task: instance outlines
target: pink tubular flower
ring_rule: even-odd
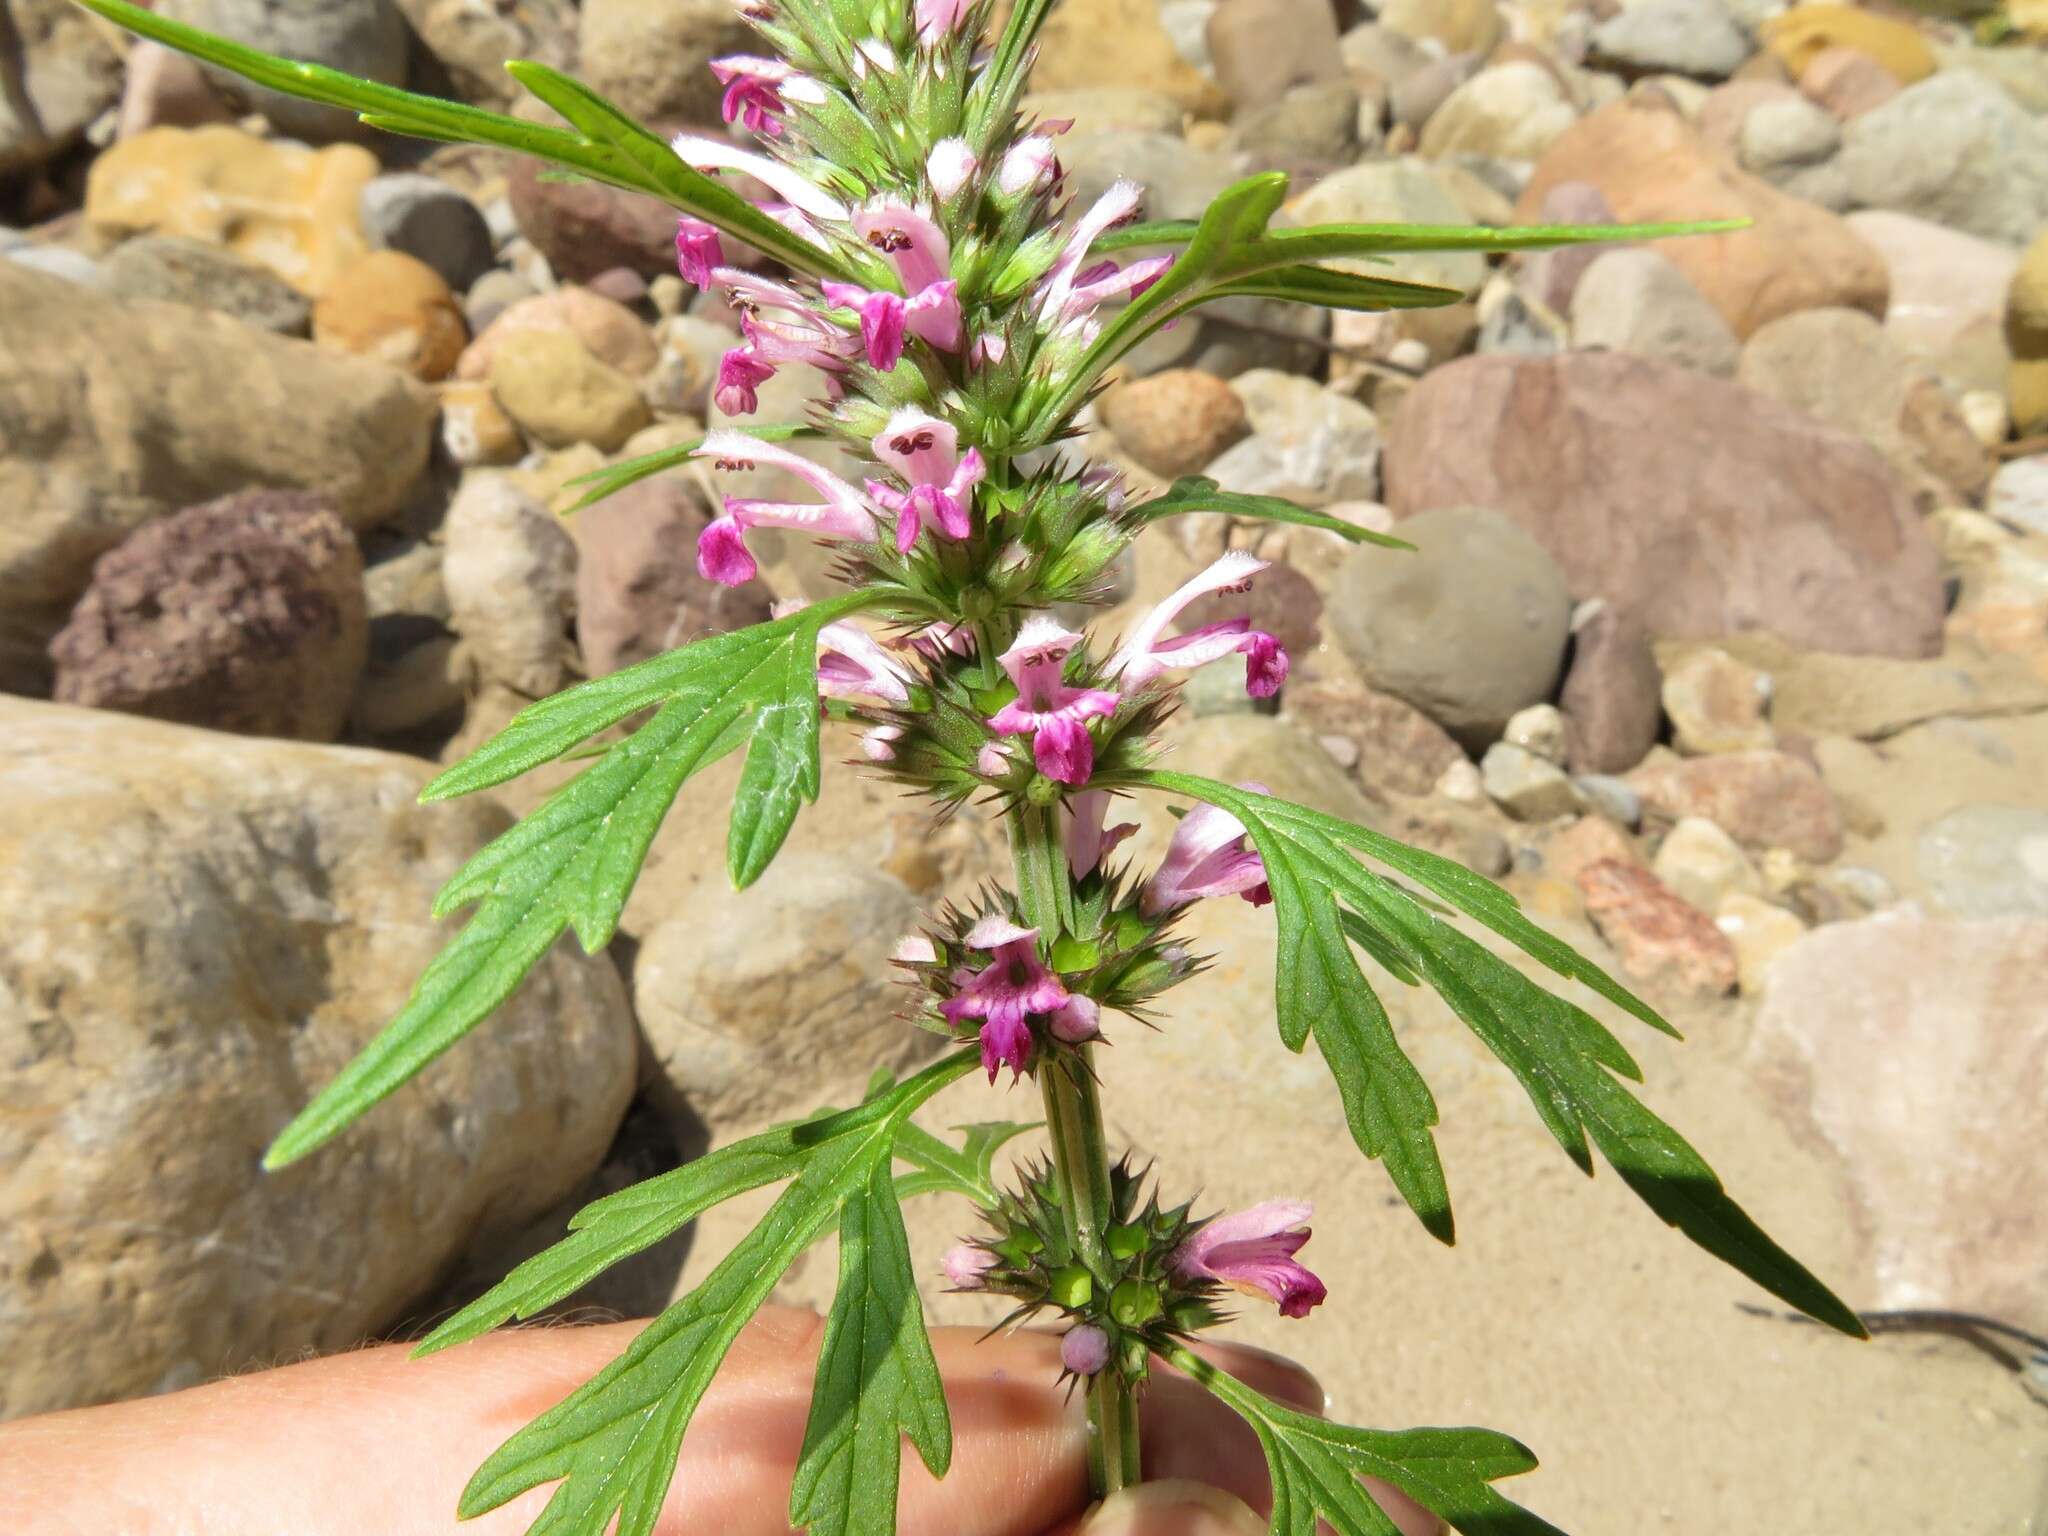
[[[911,676],[870,633],[851,622],[841,621],[824,626],[819,632],[818,683],[822,697],[874,697],[893,704],[908,704],[910,697],[908,686]],[[886,743],[898,739],[903,732],[896,730],[894,735],[883,738]]]
[[[897,516],[896,540],[899,553],[911,550],[923,525],[929,521],[945,536],[959,541],[971,533],[972,490],[986,477],[986,466],[978,449],[970,448],[964,456],[959,453],[957,428],[913,406],[897,410],[871,445],[877,457],[899,474],[912,488],[905,494],[873,480],[866,483],[870,496]]]
[[[965,1291],[981,1290],[985,1286],[987,1273],[997,1266],[997,1255],[975,1245],[963,1243],[952,1247],[943,1258],[943,1267],[946,1277],[955,1289]]]
[[[1311,1237],[1312,1207],[1307,1202],[1268,1202],[1206,1223],[1180,1246],[1171,1260],[1175,1271],[1182,1279],[1213,1279],[1247,1294],[1263,1296],[1277,1303],[1282,1316],[1299,1319],[1328,1297],[1324,1282],[1293,1258]]]
[[[1061,1357],[1063,1368],[1079,1376],[1092,1376],[1104,1370],[1109,1362],[1110,1345],[1107,1333],[1099,1326],[1084,1323],[1072,1326],[1062,1338]]]
[[[1057,319],[1063,322],[1090,316],[1101,304],[1120,298],[1135,299],[1156,283],[1172,265],[1175,257],[1161,256],[1142,259],[1120,268],[1114,261],[1105,261],[1076,274],[1075,282]]]
[[[1081,880],[1098,868],[1102,860],[1121,842],[1139,830],[1135,822],[1104,829],[1111,795],[1105,790],[1087,790],[1067,798],[1061,809],[1064,848],[1073,879]]]
[[[1068,1001],[1068,993],[1058,978],[1038,959],[1036,928],[1022,928],[997,915],[982,919],[964,939],[969,948],[993,953],[992,963],[968,978],[957,995],[941,1004],[941,1013],[953,1026],[973,1017],[984,1021],[979,1032],[983,1064],[992,1084],[1000,1067],[1007,1064],[1017,1076],[1028,1064],[1032,1041],[1027,1016],[1052,1012]]]
[[[946,352],[959,352],[963,343],[961,310],[955,281],[950,277],[950,247],[944,232],[928,217],[902,202],[888,201],[863,209],[853,216],[854,229],[868,244],[887,258],[902,284],[903,294],[869,290],[854,284],[827,282],[821,286],[828,303],[858,313],[869,364],[884,371],[896,367],[907,336],[915,336]]]
[[[729,428],[709,433],[691,457],[712,460],[720,470],[741,471],[763,464],[786,471],[805,481],[824,498],[822,503],[781,503],[727,496],[724,514],[704,529],[697,546],[699,573],[706,579],[735,587],[756,576],[759,567],[744,543],[745,530],[759,526],[789,528],[824,537],[871,542],[879,536],[872,507],[855,487],[792,451]]]
[[[1179,821],[1165,857],[1141,894],[1141,912],[1150,919],[1200,899],[1237,894],[1256,907],[1270,904],[1272,896],[1261,857],[1249,844],[1247,828],[1238,819],[1218,807],[1200,804]],[[1238,787],[1263,794],[1267,792],[1263,785],[1249,782]]]
[[[1228,552],[1150,611],[1110,661],[1107,673],[1132,691],[1145,687],[1171,668],[1193,669],[1238,652],[1247,657],[1247,693],[1260,699],[1277,693],[1289,673],[1289,658],[1274,635],[1250,629],[1249,619],[1236,619],[1206,626],[1189,634],[1168,638],[1165,632],[1182,611],[1204,595],[1248,592],[1252,580],[1268,564],[1244,552]]]
[[[758,386],[774,377],[776,370],[761,360],[752,344],[728,350],[722,357],[716,378],[713,398],[719,410],[729,416],[751,415],[759,407]]]
[[[797,73],[785,61],[748,55],[733,55],[711,60],[709,66],[717,80],[726,87],[720,111],[724,122],[742,121],[748,130],[774,137],[784,132],[776,115],[784,110],[781,88]]]
[[[971,0],[916,0],[915,9],[919,41],[927,47],[939,45],[958,30],[970,6]]]
[[[859,747],[864,758],[871,763],[882,764],[896,761],[896,744],[906,733],[903,727],[882,724],[863,734]]]
[[[686,281],[700,288],[711,288],[713,270],[724,265],[725,258],[719,232],[709,223],[686,216],[679,220],[676,244],[679,272]]]
[[[1142,198],[1142,189],[1136,182],[1125,179],[1116,181],[1078,221],[1060,257],[1042,283],[1038,311],[1042,324],[1051,330],[1071,317],[1068,304],[1075,292],[1079,275],[1096,240],[1110,229],[1135,217]]]
[[[1086,784],[1093,771],[1093,745],[1085,721],[1113,714],[1121,700],[1118,693],[1070,687],[1063,682],[1064,663],[1082,637],[1061,627],[1050,616],[1037,615],[1025,623],[1013,645],[999,659],[1018,691],[1018,698],[987,721],[1000,735],[1032,735],[1035,763],[1045,776],[1074,787]]]

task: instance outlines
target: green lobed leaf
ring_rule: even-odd
[[[1283,498],[1223,491],[1214,480],[1199,476],[1187,476],[1177,480],[1169,490],[1130,509],[1127,515],[1143,523],[1170,516],[1212,513],[1254,520],[1294,524],[1322,529],[1354,542],[1413,552],[1413,544],[1325,513],[1305,508]]]
[[[1511,895],[1460,866],[1308,808],[1180,773],[1152,772],[1133,778],[1219,806],[1243,822],[1268,871],[1280,931],[1278,1001],[1283,1038],[1294,1049],[1312,1029],[1353,1111],[1355,1096],[1369,1132],[1405,1152],[1397,1133],[1425,1127],[1426,1090],[1380,1024],[1385,1017],[1343,940],[1354,940],[1404,982],[1426,981],[1517,1077],[1546,1126],[1583,1172],[1592,1173],[1587,1136],[1651,1210],[1708,1252],[1815,1319],[1856,1337],[1865,1331],[1851,1309],[1769,1237],[1726,1192],[1700,1155],[1615,1080],[1641,1080],[1640,1069],[1613,1033],[1583,1009],[1543,989],[1492,951],[1441,919],[1423,898],[1360,863],[1352,850],[1362,850],[1503,935],[1552,970],[1578,980],[1667,1032],[1676,1032],[1590,961],[1525,919]],[[1353,1131],[1370,1156],[1376,1154],[1354,1117]],[[1391,1155],[1397,1186],[1416,1204]],[[1326,1039],[1326,1019],[1334,1012],[1341,1022]],[[1427,1225],[1435,1208],[1416,1205]],[[1353,997],[1356,1015],[1341,1012]]]
[[[839,1223],[839,1285],[826,1322],[804,1441],[791,1491],[789,1521],[819,1536],[895,1536],[902,1437],[907,1436],[933,1476],[943,1476],[951,1463],[952,1437],[944,1390],[925,1325],[890,1161],[884,1157],[874,1160],[862,1191],[844,1204]]]
[[[692,1293],[666,1310],[608,1368],[509,1439],[483,1464],[462,1495],[458,1515],[467,1520],[501,1506],[534,1487],[560,1483],[528,1536],[649,1536],[668,1491],[688,1424],[732,1342],[768,1297],[790,1264],[887,1170],[897,1130],[919,1105],[979,1064],[976,1052],[960,1052],[925,1070],[888,1094],[823,1122],[809,1122],[802,1170],[762,1220]]]
[[[756,747],[784,778],[771,793],[742,794],[733,808],[732,871],[741,886],[760,875],[786,835],[801,802],[819,791],[816,638],[824,625],[876,598],[857,592],[760,626],[696,643],[534,705],[493,741],[430,785],[423,798],[440,799],[502,783],[646,707],[657,706],[655,716],[470,860],[437,897],[436,916],[479,902],[477,914],[430,963],[404,1009],[288,1126],[265,1155],[265,1166],[276,1169],[306,1156],[420,1071],[503,1002],[567,927],[591,953],[609,943],[650,844],[682,785],[692,774],[753,738]]]
[[[561,515],[571,516],[653,476],[685,465],[702,445],[702,438],[623,461],[573,478],[564,483],[570,486],[591,486],[590,490]],[[807,425],[782,424],[758,427],[736,426],[727,428],[767,442],[780,442],[823,437],[821,430]]]
[[[773,221],[721,182],[684,164],[667,144],[593,92],[540,64],[520,61],[507,65],[517,79],[581,130],[573,133],[363,79],[330,68],[279,58],[155,13],[127,0],[77,0],[78,4],[132,32],[278,92],[357,113],[366,124],[391,133],[443,142],[487,145],[529,155],[624,188],[654,195],[803,271],[853,279],[860,276],[837,254],[820,248]]]
[[[1001,1148],[1023,1134],[1039,1128],[1039,1123],[984,1122],[954,1128],[963,1136],[958,1148],[914,1125],[905,1124],[898,1136],[896,1158],[912,1165],[913,1171],[896,1177],[898,1198],[906,1199],[926,1194],[947,1193],[962,1195],[984,1209],[994,1209],[1002,1199],[994,1178],[994,1162]]]
[[[1256,1435],[1268,1465],[1272,1487],[1271,1536],[1317,1536],[1319,1515],[1338,1536],[1399,1536],[1399,1530],[1358,1479],[1372,1476],[1396,1487],[1465,1536],[1563,1536],[1557,1528],[1492,1490],[1491,1483],[1535,1469],[1536,1459],[1524,1446],[1503,1434],[1476,1428],[1422,1428],[1399,1431],[1378,1431],[1338,1425],[1275,1403],[1186,1349],[1176,1347],[1169,1359],[1241,1416]]]

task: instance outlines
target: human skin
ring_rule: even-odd
[[[457,1495],[475,1468],[510,1435],[609,1363],[645,1324],[506,1330],[419,1362],[391,1345],[236,1377],[166,1396],[0,1424],[0,1530],[23,1536],[522,1536],[552,1491],[543,1487],[471,1523],[455,1521]],[[1229,1411],[1181,1375],[1162,1371],[1144,1401],[1145,1484],[1089,1511],[1082,1398],[1057,1386],[1059,1338],[1027,1330],[986,1339],[974,1329],[945,1328],[931,1334],[955,1428],[953,1470],[937,1482],[906,1449],[899,1536],[1256,1536],[1268,1480],[1254,1438]],[[787,1536],[788,1487],[801,1445],[822,1321],[808,1310],[765,1308],[741,1334],[692,1423],[657,1536]],[[1299,1408],[1322,1412],[1323,1390],[1299,1365],[1227,1344],[1203,1352],[1265,1394]],[[1407,1536],[1432,1536],[1439,1523],[1390,1490],[1374,1489]]]

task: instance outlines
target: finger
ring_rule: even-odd
[[[1048,1536],[1264,1536],[1267,1522],[1241,1501],[1203,1483],[1184,1481],[1147,1482],[1115,1494],[1082,1519],[1073,1522]]]

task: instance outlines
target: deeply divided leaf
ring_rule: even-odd
[[[887,1157],[874,1162],[862,1191],[845,1203],[839,1223],[839,1286],[825,1327],[808,1422],[789,1507],[790,1522],[820,1536],[895,1536],[901,1439],[907,1435],[932,1475],[943,1476],[951,1463],[952,1439],[944,1391],[923,1318],[907,1238]]]
[[[1427,1428],[1380,1432],[1333,1424],[1273,1402],[1186,1349],[1176,1349],[1171,1360],[1244,1418],[1255,1434],[1267,1461],[1272,1487],[1271,1536],[1317,1536],[1319,1516],[1339,1536],[1399,1536],[1399,1530],[1359,1480],[1367,1476],[1391,1484],[1466,1536],[1562,1536],[1557,1528],[1494,1491],[1491,1483],[1533,1470],[1537,1461],[1520,1443],[1496,1432],[1472,1428]]]
[[[878,1177],[885,1189],[896,1130],[919,1105],[976,1065],[973,1053],[959,1053],[925,1070],[889,1093],[842,1114],[794,1128],[802,1169],[768,1213],[694,1291],[663,1313],[604,1371],[514,1436],[487,1460],[463,1493],[459,1514],[471,1519],[542,1485],[560,1483],[531,1532],[545,1536],[649,1536],[667,1494],[687,1427],[727,1350],[791,1264],[853,1202],[866,1202]]]
[[[421,1070],[503,1002],[567,927],[593,952],[610,941],[655,834],[687,778],[752,739],[744,791],[732,810],[732,874],[742,886],[759,876],[782,844],[800,806],[819,792],[816,646],[821,627],[875,597],[856,593],[744,631],[707,639],[544,701],[523,712],[501,735],[430,785],[425,798],[437,799],[489,787],[547,761],[632,714],[653,706],[654,717],[605,753],[522,822],[482,849],[441,891],[437,916],[476,902],[479,910],[426,969],[405,1008],[286,1129],[266,1156],[267,1167],[281,1167],[311,1152]],[[758,760],[777,776],[765,792],[746,794]]]
[[[1384,1158],[1400,1190],[1431,1230],[1448,1237],[1449,1212],[1428,1134],[1435,1108],[1345,941],[1356,942],[1402,982],[1425,981],[1516,1076],[1545,1124],[1582,1171],[1592,1172],[1588,1136],[1644,1203],[1687,1237],[1788,1303],[1847,1334],[1864,1333],[1854,1313],[1755,1224],[1690,1145],[1633,1097],[1618,1079],[1640,1080],[1638,1065],[1611,1032],[1582,1008],[1540,987],[1491,950],[1443,920],[1428,901],[1358,861],[1360,851],[1497,932],[1554,972],[1583,983],[1644,1021],[1669,1031],[1659,1016],[1592,962],[1526,919],[1509,893],[1454,863],[1300,805],[1184,774],[1154,771],[1141,781],[1219,806],[1243,822],[1269,873],[1279,934],[1277,999],[1283,1040],[1297,1050],[1312,1032],[1341,1088],[1354,1136],[1368,1155]]]
[[[985,1209],[993,1209],[1001,1198],[994,1179],[994,1161],[1002,1148],[1016,1138],[1038,1127],[1034,1124],[1006,1122],[984,1122],[956,1128],[963,1138],[958,1148],[914,1125],[905,1125],[897,1138],[897,1160],[911,1164],[912,1171],[896,1177],[898,1198],[906,1199],[925,1194],[946,1193],[960,1194]]]

